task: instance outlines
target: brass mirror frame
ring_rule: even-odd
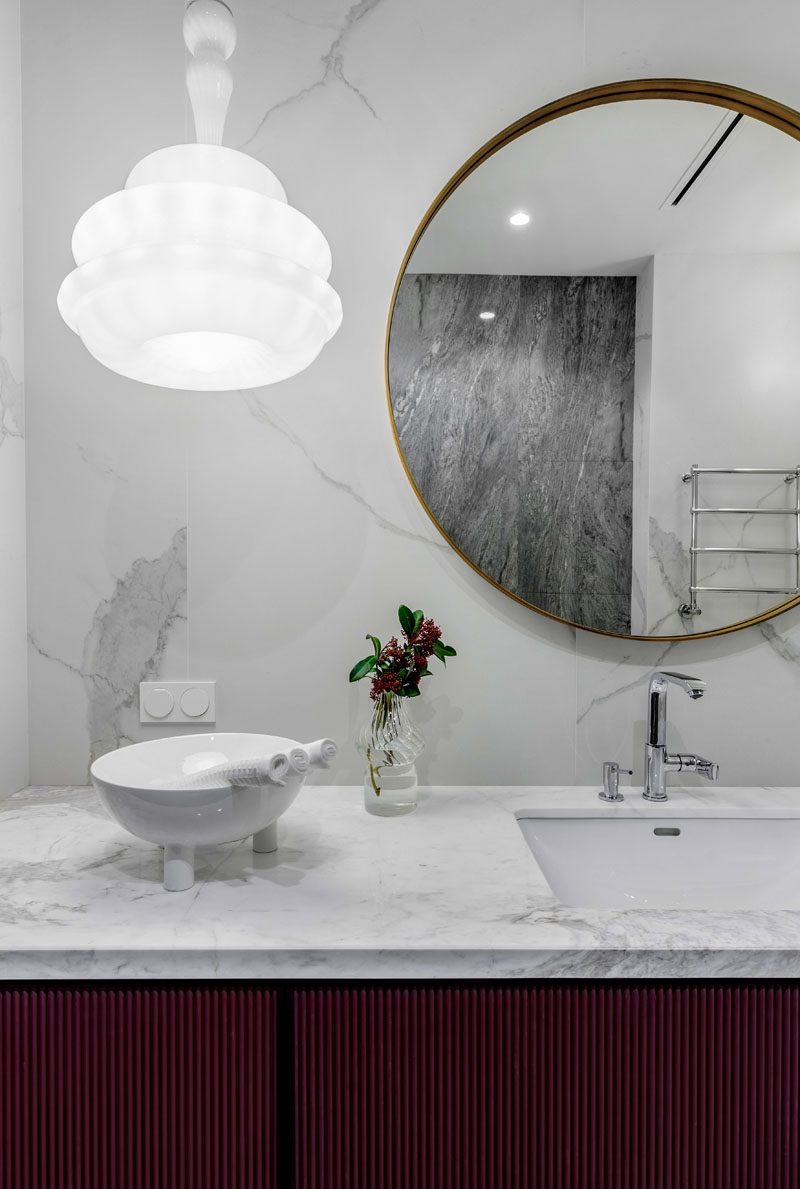
[[[434,217],[457,187],[486,160],[520,136],[562,116],[595,106],[628,100],[660,99],[694,101],[733,110],[768,124],[800,141],[800,112],[759,94],[724,84],[698,80],[654,78],[619,82],[582,90],[542,106],[508,126],[478,149],[449,180],[434,200],[415,231],[401,264],[392,293],[387,324],[384,362],[386,394],[393,437],[406,475],[416,495],[432,522],[454,551],[474,571],[509,598],[547,618],[584,631],[620,639],[658,643],[699,640],[728,634],[766,621],[800,604],[800,594],[756,616],[708,631],[666,636],[629,635],[591,627],[560,617],[537,606],[506,588],[472,561],[451,538],[427,503],[410,470],[399,437],[389,385],[389,349],[391,329],[399,288],[412,254]]]

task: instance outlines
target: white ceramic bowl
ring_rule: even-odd
[[[268,784],[251,787],[235,786],[225,781],[208,781],[208,787],[172,789],[176,780],[212,765],[261,757],[303,746],[292,739],[268,735],[239,733],[215,733],[172,737],[130,745],[100,757],[91,766],[91,779],[105,807],[122,826],[138,837],[165,847],[164,886],[169,890],[184,890],[194,883],[194,848],[235,841],[254,835],[254,849],[261,852],[277,849],[276,821],[294,801],[306,776],[291,769],[285,776],[283,786]]]

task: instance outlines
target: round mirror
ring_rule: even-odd
[[[737,88],[684,81],[650,80],[606,87],[568,97],[521,120],[475,154],[438,197],[412,241],[396,286],[387,341],[387,382],[395,435],[410,479],[433,520],[455,549],[489,581],[536,610],[594,632],[669,640],[729,631],[775,614],[800,600],[800,127],[800,114]]]

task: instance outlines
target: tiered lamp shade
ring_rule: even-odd
[[[218,0],[194,0],[185,13],[184,37],[193,56],[186,74],[200,143],[171,146],[148,155],[133,168],[122,190],[95,203],[78,221],[71,241],[76,267],[63,282],[57,298],[62,317],[98,361],[115,372],[142,382],[169,388],[196,390],[248,389],[284,380],[309,366],[342,322],[341,302],[328,281],[332,261],[328,243],[313,222],[289,204],[279,181],[265,164],[220,144],[231,86],[227,61],[236,43],[231,12]]]

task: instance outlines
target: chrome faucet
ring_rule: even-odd
[[[667,801],[666,778],[668,772],[677,771],[696,772],[708,780],[715,781],[719,778],[719,765],[696,755],[672,754],[667,751],[667,691],[670,683],[680,686],[694,701],[703,696],[706,686],[703,680],[680,673],[658,671],[652,674],[649,684],[648,731],[645,752],[645,767],[644,798],[653,801]]]

